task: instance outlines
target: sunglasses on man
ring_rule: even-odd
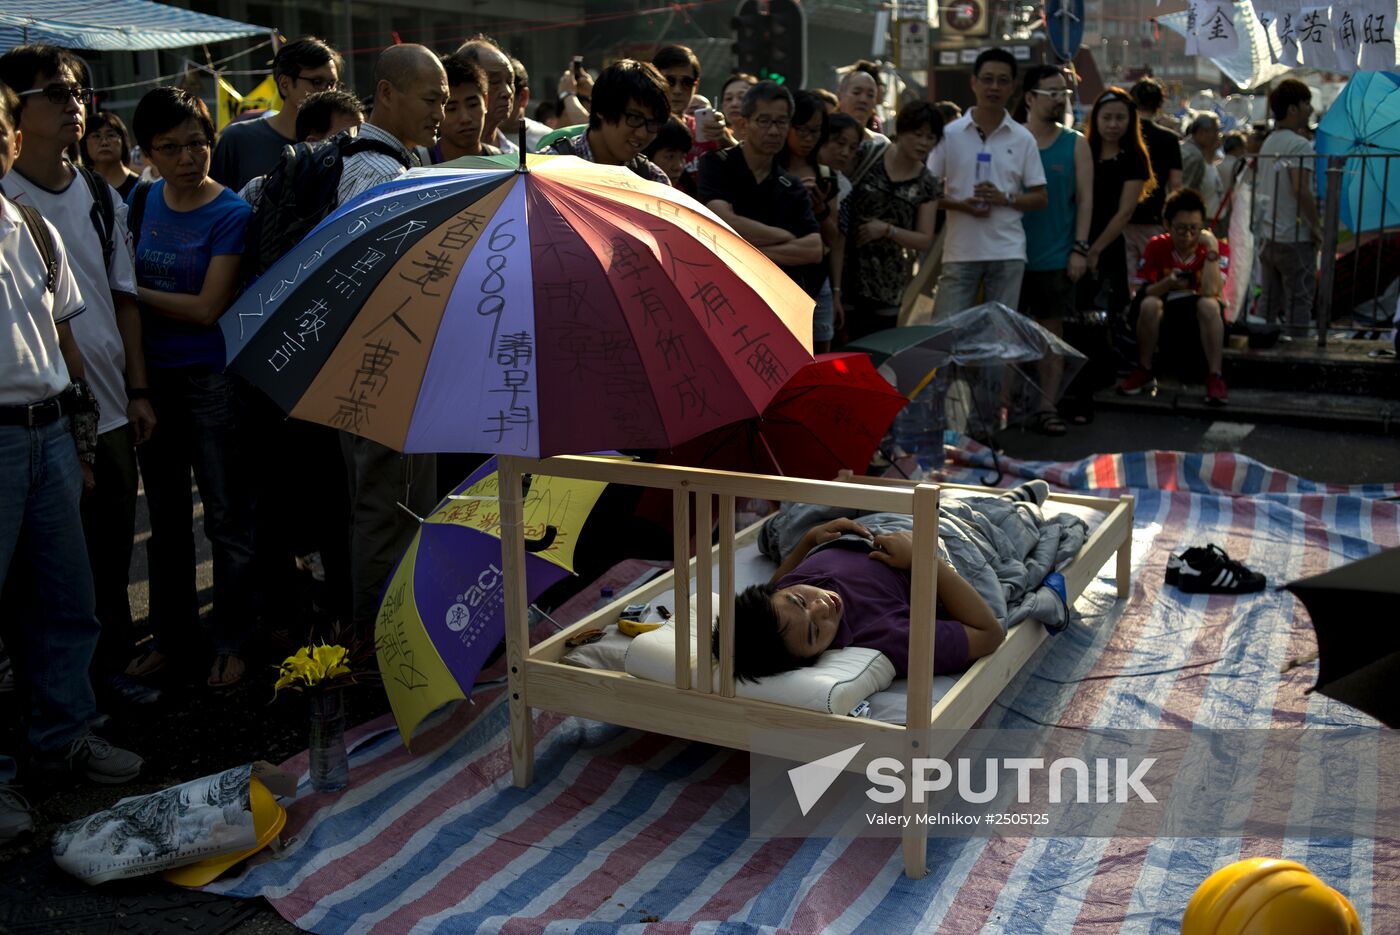
[[[666,75],[665,77],[669,86],[673,88],[680,87],[686,90],[691,90],[697,85],[697,80],[694,76],[688,75]]]
[[[17,94],[21,98],[38,95],[42,95],[51,103],[57,106],[64,106],[70,98],[74,99],[81,105],[86,106],[91,104],[94,94],[93,89],[74,84],[54,83],[41,88],[31,89]]]

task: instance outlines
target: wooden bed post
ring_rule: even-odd
[[[507,646],[509,704],[513,784],[523,789],[531,784],[533,765],[533,734],[532,715],[526,699],[525,661],[530,649],[523,521],[522,476],[517,460],[510,456],[498,456],[498,470],[503,587],[505,600],[505,630]]]
[[[690,542],[690,489],[687,482],[673,489],[673,547],[674,593],[676,605],[674,609],[675,665],[675,687],[682,691],[691,689],[690,649],[689,564]],[[707,531],[705,548],[709,548]]]
[[[1119,498],[1126,508],[1126,521],[1127,525],[1123,540],[1117,551],[1116,581],[1118,598],[1126,598],[1130,596],[1131,584],[1132,538],[1133,530],[1135,499],[1130,495],[1126,495]]]
[[[938,564],[938,487],[920,483],[913,493],[913,555],[911,573],[911,598],[907,701],[906,706],[906,762],[930,754],[921,747],[928,742],[931,721]],[[925,877],[928,826],[917,821],[916,814],[924,809],[913,802],[912,792],[906,792],[903,813],[911,818],[902,835],[905,873],[911,880]],[[914,789],[911,771],[906,789]]]

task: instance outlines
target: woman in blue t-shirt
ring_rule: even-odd
[[[751,586],[737,597],[735,608],[735,674],[746,681],[814,664],[826,649],[856,646],[877,649],[891,659],[897,678],[907,677],[911,586],[912,534],[904,531],[873,535],[856,520],[841,518],[814,527],[804,535],[767,584]],[[1004,640],[1004,631],[989,605],[965,579],[940,558],[938,572],[938,599],[946,618],[934,621],[934,673],[961,672],[972,661],[993,652]],[[811,553],[818,546],[850,533],[862,537],[869,545],[853,541],[854,548],[828,548]]]
[[[137,449],[152,523],[148,551],[153,645],[127,669],[130,676],[149,676],[164,668],[171,653],[191,650],[199,617],[190,473],[192,469],[204,511],[204,528],[213,550],[213,640],[216,657],[207,684],[223,688],[240,682],[245,669],[241,654],[244,632],[254,618],[253,587],[252,505],[247,472],[240,465],[239,427],[233,388],[225,371],[225,347],[218,321],[235,296],[250,206],[207,175],[215,129],[204,102],[180,88],[159,88],[146,94],[137,106],[132,125],[140,147],[162,177],[153,184],[137,186],[129,197],[133,216],[140,217],[140,230],[133,230],[144,345],[158,426],[151,440]]]

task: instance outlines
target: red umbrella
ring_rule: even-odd
[[[844,467],[863,474],[896,414],[909,401],[880,376],[865,353],[822,354],[795,372],[759,417],[732,423],[711,431],[658,457],[661,462],[681,465],[823,479],[833,479]]]

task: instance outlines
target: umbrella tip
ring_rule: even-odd
[[[519,165],[517,171],[523,173],[528,173],[529,171],[527,164],[527,131],[525,120],[523,117],[519,120],[518,129]]]

